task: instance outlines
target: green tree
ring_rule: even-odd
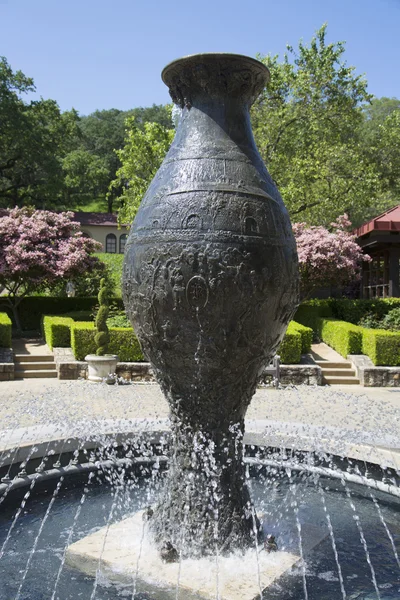
[[[252,109],[253,130],[260,152],[281,192],[293,220],[307,222],[311,224],[327,224],[343,212],[347,212],[356,225],[363,217],[365,207],[373,203],[377,193],[378,174],[375,166],[364,153],[360,139],[360,128],[363,122],[362,105],[370,100],[365,79],[354,74],[354,67],[347,66],[343,59],[345,48],[344,42],[326,44],[326,24],[318,30],[308,46],[300,42],[297,51],[289,45],[282,61],[276,56],[258,57],[271,71],[271,81]]]
[[[378,197],[375,209],[371,217],[399,203],[400,181],[400,100],[393,98],[384,98],[373,98],[370,104],[363,107],[364,120],[361,131],[362,144],[365,154],[378,171],[379,175]]]
[[[67,205],[70,205],[71,197],[76,202],[89,201],[101,194],[106,190],[110,180],[110,173],[105,159],[82,148],[78,148],[67,154],[61,161],[64,179],[64,184],[65,188],[64,193]]]
[[[122,193],[118,196],[121,206],[118,217],[120,223],[131,223],[138,209],[140,203],[150,183],[161,164],[172,142],[175,133],[174,129],[166,127],[154,122],[145,122],[142,130],[137,124],[135,117],[129,117],[126,122],[127,131],[125,145],[117,154],[121,162],[121,166],[116,175],[116,179],[111,184],[111,193],[114,188],[122,189]]]
[[[33,80],[25,76],[21,71],[13,72],[4,56],[0,61],[0,206],[15,206],[25,204],[30,204],[40,208],[51,207],[57,203],[63,188],[63,177],[60,156],[69,150],[76,131],[78,116],[75,110],[61,113],[56,102],[52,100],[41,100],[28,103],[23,101],[22,95],[35,90]]]

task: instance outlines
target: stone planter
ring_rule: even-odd
[[[99,356],[91,354],[86,356],[85,359],[88,364],[88,380],[95,382],[100,382],[110,374],[116,373],[116,367],[119,359],[117,355],[112,355],[110,354],[102,356]]]

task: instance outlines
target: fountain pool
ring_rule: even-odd
[[[355,461],[345,462],[334,457],[259,448],[253,445],[246,447],[246,461],[249,486],[257,514],[262,514],[264,531],[276,535],[279,551],[300,556],[294,566],[274,581],[263,598],[278,600],[300,599],[315,600],[353,600],[394,599],[400,597],[400,497],[379,491],[379,487],[397,492],[395,471],[383,471],[375,466]],[[104,440],[105,446],[79,453],[52,454],[35,460],[34,473],[55,473],[54,464],[57,460],[68,467],[58,469],[58,477],[42,480],[33,474],[30,484],[1,496],[0,537],[0,598],[6,600],[68,600],[72,599],[115,600],[122,598],[141,600],[161,600],[199,598],[195,590],[192,596],[179,586],[179,575],[172,589],[162,590],[153,585],[143,585],[134,570],[130,580],[112,584],[106,566],[100,561],[94,579],[65,564],[67,548],[76,541],[99,529],[119,522],[154,502],[162,488],[166,463],[163,458],[165,447],[141,442],[141,448],[128,437],[122,447]],[[215,557],[192,563],[191,568],[207,570],[213,567]],[[216,577],[214,598],[223,598],[224,582]],[[132,543],[141,546],[141,561],[146,561],[146,541],[140,536]],[[267,555],[260,545],[259,557],[272,563],[278,559],[280,553]],[[234,570],[244,569],[241,553],[231,560]],[[250,577],[257,578],[257,560],[247,567]],[[14,465],[15,473],[21,472],[21,465]],[[29,459],[24,468],[29,472]]]

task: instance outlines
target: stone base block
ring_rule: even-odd
[[[186,559],[178,563],[167,564],[163,562],[147,537],[147,524],[143,522],[141,512],[132,517],[98,531],[69,546],[66,557],[67,564],[87,574],[119,584],[137,592],[149,591],[156,600],[174,599],[187,600],[191,599],[204,600],[258,600],[261,592],[267,588],[285,572],[301,560],[296,553],[281,551],[269,554],[262,549],[250,549],[244,554],[239,554],[226,557],[211,557],[199,559]],[[304,530],[303,550],[308,551],[326,536],[309,525]]]

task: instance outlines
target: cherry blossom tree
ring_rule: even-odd
[[[83,235],[79,223],[73,221],[73,212],[56,213],[24,207],[4,210],[0,217],[0,284],[8,292],[8,296],[2,296],[2,300],[11,307],[17,329],[21,329],[18,313],[18,306],[22,298],[30,293],[39,291],[45,288],[51,288],[62,280],[66,282],[70,279],[94,268],[99,261],[92,253],[100,250],[101,244]]]
[[[355,238],[349,231],[351,224],[346,213],[331,224],[332,232],[321,226],[309,226],[304,223],[293,223],[293,230],[296,241],[299,260],[301,294],[303,299],[309,298],[315,289],[332,285],[337,286],[343,285],[360,278],[361,266],[363,261],[369,262],[372,258],[363,254],[360,246],[356,243]]]

